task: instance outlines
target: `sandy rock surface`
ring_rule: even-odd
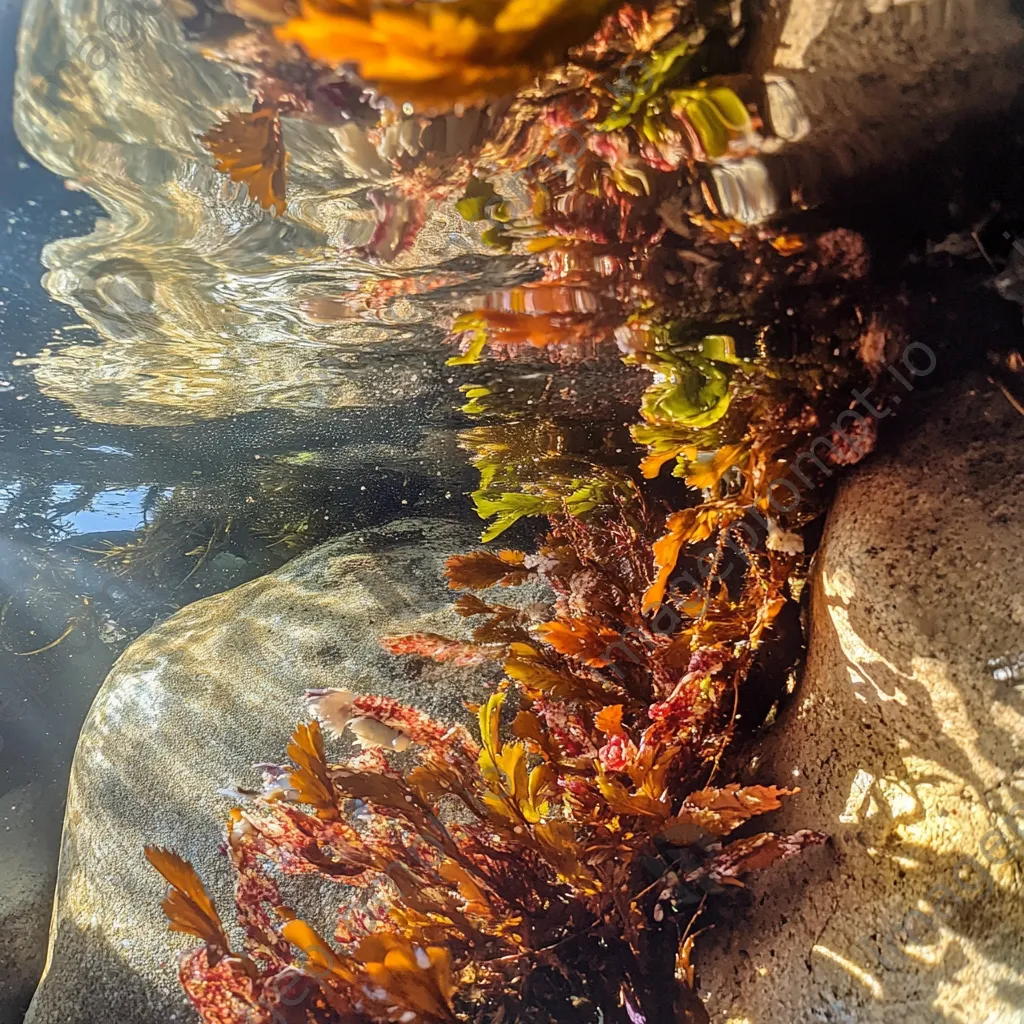
[[[831,511],[813,582],[811,644],[804,680],[762,747],[756,777],[803,788],[771,822],[779,831],[809,826],[832,834],[831,849],[785,866],[772,877],[753,882],[753,907],[727,928],[716,928],[700,956],[702,985],[715,1022],[857,1024],[1020,1024],[1024,1019],[1024,578],[1024,420],[983,376],[923,399],[928,420],[844,482]]]
[[[20,1020],[41,971],[49,922],[48,908],[53,891],[55,871],[52,861],[52,850],[59,841],[59,831],[46,813],[45,788],[41,782],[31,782],[5,793],[0,804],[0,861],[3,884],[0,888],[0,1022]]]

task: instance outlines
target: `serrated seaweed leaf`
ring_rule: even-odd
[[[287,754],[296,767],[289,777],[291,784],[297,792],[299,800],[314,807],[318,817],[328,820],[336,820],[339,816],[337,797],[327,765],[322,733],[318,722],[314,720],[308,723],[299,723],[287,748]]]
[[[716,525],[717,515],[713,510],[703,510],[699,508],[687,508],[671,514],[666,522],[666,532],[652,546],[656,571],[654,580],[645,592],[643,598],[643,610],[645,614],[656,611],[664,599],[669,579],[684,545],[698,543],[710,537]]]
[[[146,847],[144,852],[147,859],[169,884],[170,890],[161,906],[170,923],[170,930],[190,934],[200,939],[207,948],[209,961],[212,967],[230,953],[229,943],[217,912],[194,868],[176,853],[157,847]]]
[[[566,621],[554,621],[541,624],[535,628],[536,634],[547,644],[560,653],[581,661],[586,665],[598,668],[608,665],[611,659],[610,649],[620,638],[620,634],[602,624],[599,619],[584,616]]]
[[[282,137],[280,118],[276,107],[270,106],[256,109],[251,112],[233,112],[202,137],[203,145],[213,154],[217,170],[246,185],[251,199],[267,210],[272,210],[280,216],[286,208],[286,152]]]
[[[416,655],[443,663],[451,663],[460,667],[484,664],[489,661],[501,660],[505,649],[503,645],[485,645],[473,642],[461,641],[431,633],[415,633],[405,635],[382,638],[380,642],[385,649],[395,654]]]
[[[318,972],[324,972],[347,981],[356,981],[355,977],[323,937],[308,923],[298,918],[285,922],[281,927],[281,933],[285,940],[301,949],[306,955],[309,964]]]
[[[679,811],[667,825],[663,835],[669,842],[689,833],[684,827],[696,825],[712,835],[720,836],[728,834],[751,817],[778,809],[781,805],[780,797],[793,795],[800,790],[788,790],[773,786],[741,786],[736,783],[719,788],[709,788],[693,792],[686,797]]]
[[[454,987],[451,975],[451,957],[447,949],[433,944],[416,945],[400,935],[377,933],[362,939],[356,953],[372,983],[386,994],[397,1010],[412,1013],[414,1019],[429,1022],[453,1022],[457,1019],[452,1012],[451,997]]]
[[[773,833],[764,833],[738,840],[728,845],[703,868],[690,877],[696,877],[704,873],[720,884],[741,885],[740,877],[750,872],[760,870],[797,855],[808,847],[825,843],[828,837],[822,833],[810,830],[801,830],[790,835],[780,835]]]
[[[533,572],[524,565],[525,553],[506,549],[495,552],[483,550],[450,557],[446,563],[445,574],[450,588],[475,590],[486,589],[495,585],[514,586],[523,583]]]

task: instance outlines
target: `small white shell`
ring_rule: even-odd
[[[327,690],[318,696],[310,699],[310,708],[314,716],[335,736],[340,735],[349,723],[353,712],[352,704],[353,696],[349,690]]]
[[[360,747],[365,750],[370,748],[385,747],[398,752],[406,750],[411,744],[410,738],[402,732],[396,730],[373,718],[357,718],[349,721],[348,726]]]

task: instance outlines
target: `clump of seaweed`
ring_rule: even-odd
[[[224,549],[230,538],[234,524],[231,515],[218,516],[212,523],[198,523],[194,517],[160,515],[157,519],[144,525],[137,537],[120,544],[108,542],[101,548],[81,550],[96,557],[96,563],[120,576],[160,575],[168,565],[177,567],[180,562],[190,566],[185,580],[194,575],[218,552]]]
[[[495,59],[490,78],[474,70],[482,53],[524,60],[544,22],[595,13],[600,4],[379,4],[370,1],[304,11],[277,33],[403,103],[418,95],[425,106],[474,101],[485,88],[517,89],[475,151],[442,168],[395,157],[394,195],[409,203],[445,194],[495,251],[533,254],[539,279],[486,295],[452,322],[453,367],[579,366],[610,350],[641,383],[635,422],[577,444],[578,421],[516,404],[494,378],[462,384],[463,412],[478,421],[460,437],[481,479],[472,497],[488,542],[529,516],[548,520],[537,550],[483,549],[450,558],[446,571],[458,614],[474,623],[471,640],[414,632],[383,641],[394,654],[503,671],[494,693],[476,709],[479,736],[383,697],[333,689],[307,693],[313,720],[296,728],[285,765],[266,768],[264,790],[230,816],[228,835],[242,943],[235,948],[193,870],[168,851],[147,851],[172,888],[164,907],[174,927],[203,940],[180,964],[181,982],[205,1021],[430,1022],[707,1022],[691,959],[708,904],[742,888],[746,876],[826,840],[819,832],[733,834],[750,819],[778,808],[791,789],[716,783],[737,730],[744,687],[788,602],[798,599],[808,565],[803,527],[821,511],[820,486],[874,444],[874,421],[851,411],[851,387],[876,380],[896,330],[835,287],[862,288],[868,264],[862,241],[850,232],[807,237],[758,226],[768,193],[723,199],[707,169],[757,157],[768,131],[745,79],[706,75],[708,40],[739,37],[732,4],[697,6],[680,0],[616,6],[589,39],[552,67],[546,54],[525,77]],[[344,890],[331,940],[283,903],[280,876],[311,875],[365,891],[361,900]],[[524,608],[493,596],[530,580],[548,589],[550,601]],[[321,728],[359,745],[349,757],[330,758]],[[515,26],[523,48],[493,49],[505,25]],[[423,37],[391,46],[394,27],[416,24]],[[443,23],[459,36],[442,53],[436,29]],[[780,315],[796,295],[805,307],[798,321]],[[398,123],[394,108],[381,113],[380,128]]]
[[[327,690],[307,694],[315,720],[298,728],[288,749],[291,765],[265,769],[265,787],[250,807],[231,812],[228,846],[238,877],[238,919],[245,935],[241,950],[230,949],[223,928],[192,870],[164,850],[148,854],[173,887],[165,908],[174,928],[199,936],[205,945],[182,961],[181,982],[205,1020],[265,1020],[297,1006],[295,1020],[358,1021],[530,1020],[540,1004],[556,1020],[656,1020],[705,1020],[689,964],[697,917],[706,900],[741,885],[743,877],[825,839],[814,831],[729,838],[739,824],[778,807],[786,789],[697,785],[691,780],[719,755],[736,682],[780,602],[791,560],[764,556],[734,607],[716,605],[669,636],[655,631],[641,608],[653,567],[644,525],[620,511],[592,529],[571,516],[559,516],[537,554],[481,551],[450,559],[449,585],[469,592],[457,603],[460,614],[482,620],[471,645],[422,634],[392,638],[391,650],[440,659],[504,659],[506,681],[478,710],[479,738],[382,697]],[[366,901],[344,900],[332,944],[283,904],[269,865],[283,874],[317,874],[370,891]],[[537,624],[510,607],[485,602],[476,591],[520,583],[540,575],[555,589],[554,618]],[[328,760],[320,723],[334,735],[349,731],[363,750],[341,763]]]
[[[806,412],[792,400],[793,381],[771,387],[738,389],[736,401],[757,404],[749,439],[718,449],[709,461],[684,449],[674,453],[703,500],[674,513],[651,512],[634,482],[589,508],[547,507],[550,529],[535,553],[485,549],[450,558],[446,573],[461,615],[477,623],[469,642],[428,633],[390,637],[384,645],[397,654],[460,664],[502,665],[504,679],[477,712],[479,737],[383,697],[327,689],[306,694],[315,720],[296,729],[285,765],[266,768],[263,792],[230,817],[228,847],[238,878],[237,903],[243,943],[235,949],[193,871],[166,850],[148,854],[173,887],[165,907],[174,928],[198,936],[205,945],[182,960],[181,981],[205,1021],[257,1020],[376,1021],[592,1020],[598,1011],[609,1021],[708,1020],[694,989],[693,949],[706,903],[743,886],[743,877],[825,840],[817,831],[731,837],[750,818],[778,808],[788,789],[712,784],[735,727],[740,688],[805,565],[799,536],[759,549],[754,532],[731,531],[767,499],[764,484],[779,437],[806,436]],[[363,901],[344,897],[331,941],[282,902],[278,875],[316,875],[367,891]],[[499,434],[477,441],[483,483],[513,485],[516,446],[560,448],[550,424],[514,438]],[[532,580],[544,581],[554,596],[544,615],[494,600],[493,592]],[[320,725],[336,736],[348,733],[361,749],[348,759],[329,759]],[[722,562],[732,551],[744,564],[733,581]],[[710,563],[699,570],[698,541]],[[731,355],[708,343],[700,351]]]

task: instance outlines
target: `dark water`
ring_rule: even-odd
[[[34,478],[45,472],[38,448],[43,432],[60,438],[73,419],[58,405],[41,401],[29,375],[12,365],[42,338],[75,321],[73,313],[51,301],[40,284],[39,251],[47,241],[90,224],[96,208],[64,190],[62,182],[33,161],[17,142],[11,121],[14,47],[21,5],[7,2],[0,9],[0,184],[0,368],[0,443],[4,453],[0,463],[0,505],[3,524],[0,545],[0,587],[4,610],[4,634],[0,644],[0,781],[6,814],[17,790],[31,780],[40,780],[53,795],[52,806],[35,809],[50,822],[50,835],[57,831],[71,751],[90,698],[110,661],[110,652],[93,640],[34,661],[16,656],[24,640],[43,635],[52,623],[28,607],[28,587],[47,563],[49,536],[18,528],[15,495],[34,489]],[[53,487],[75,486],[77,457],[57,456],[64,470],[54,468]],[[45,515],[51,491],[44,487],[41,513]]]

